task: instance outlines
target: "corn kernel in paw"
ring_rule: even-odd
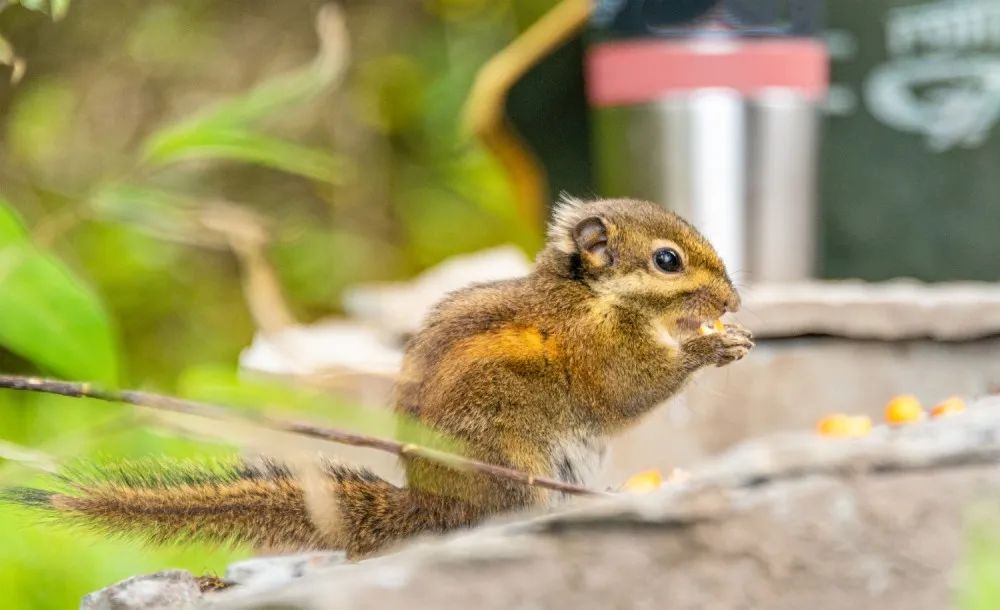
[[[721,319],[717,319],[710,323],[706,322],[701,324],[698,330],[699,334],[703,336],[725,331],[725,327]]]
[[[911,395],[901,395],[895,397],[888,402],[885,408],[885,419],[888,424],[898,426],[918,422],[924,419],[926,415],[922,406],[918,399]]]

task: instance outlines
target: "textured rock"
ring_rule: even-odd
[[[282,586],[294,580],[319,570],[345,563],[345,555],[341,552],[318,552],[295,555],[262,557],[250,559],[231,564],[227,570],[223,581],[249,589],[268,589]]]
[[[238,588],[205,597],[212,608],[286,607],[339,609],[474,607],[478,610],[509,608],[759,608],[829,610],[849,607],[916,610],[951,607],[960,578],[963,538],[979,502],[1000,494],[1000,399],[990,399],[973,406],[967,414],[895,430],[879,427],[870,437],[856,440],[822,440],[810,434],[790,434],[747,443],[696,470],[690,483],[645,495],[627,495],[585,502],[571,509],[522,522],[489,526],[441,540],[430,540],[384,558],[322,570],[284,587],[249,593]]]
[[[1000,335],[1000,285],[983,283],[954,283],[928,284],[907,280],[895,280],[890,282],[871,283],[856,281],[840,281],[755,285],[744,291],[744,308],[738,316],[760,337],[789,337],[812,334],[820,334],[852,338],[890,340],[925,338],[945,340],[963,340]]]
[[[666,471],[675,466],[690,468],[745,440],[789,430],[811,429],[824,414],[841,411],[866,414],[879,421],[886,401],[896,394],[914,394],[929,406],[951,395],[971,397],[1000,392],[1000,337],[970,341],[938,342],[926,340],[889,341],[862,341],[828,337],[760,340],[748,358],[723,368],[701,371],[678,397],[652,412],[636,427],[614,441],[604,483],[613,484],[643,468],[657,467]]]
[[[181,570],[167,570],[156,573],[127,579],[84,597],[80,606],[81,610],[150,610],[198,608],[203,598],[196,580],[191,573]]]

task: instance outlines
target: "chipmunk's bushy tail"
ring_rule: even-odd
[[[394,486],[367,471],[323,461],[312,476],[304,476],[275,461],[196,464],[158,460],[72,468],[59,475],[67,490],[60,492],[18,487],[5,492],[5,499],[45,510],[55,521],[82,525],[106,534],[140,537],[154,544],[199,541],[227,544],[247,544],[273,550],[343,549],[353,556],[369,554],[397,540],[425,531],[442,531],[465,524],[469,515],[453,500]]]

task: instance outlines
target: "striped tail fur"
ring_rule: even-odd
[[[43,510],[55,522],[80,525],[106,535],[134,537],[156,544],[202,541],[221,544],[248,545],[271,551],[343,549],[352,557],[362,557],[415,534],[444,531],[472,523],[472,514],[464,502],[393,485],[367,471],[324,461],[316,468],[294,473],[290,467],[274,461],[195,463],[161,460],[148,460],[97,466],[91,465],[67,469],[59,477],[65,490],[51,491],[29,488],[8,489],[4,499]]]

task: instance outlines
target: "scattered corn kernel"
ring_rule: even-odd
[[[943,401],[936,405],[931,409],[930,413],[933,418],[943,417],[956,414],[965,411],[966,405],[963,399],[957,396],[953,396]]]
[[[717,319],[710,323],[706,322],[700,325],[698,333],[702,336],[724,331],[725,327],[721,319]]]
[[[626,491],[638,493],[642,493],[652,491],[658,489],[663,486],[664,480],[660,470],[652,469],[634,475],[627,480],[623,487]]]
[[[836,413],[827,416],[820,420],[817,425],[817,433],[823,436],[834,437],[857,437],[864,436],[870,433],[872,429],[872,422],[870,417],[863,415],[853,416],[841,413]]]
[[[922,406],[918,399],[911,395],[901,395],[895,397],[888,402],[886,406],[884,415],[886,422],[892,425],[903,425],[921,421],[926,415]]]

